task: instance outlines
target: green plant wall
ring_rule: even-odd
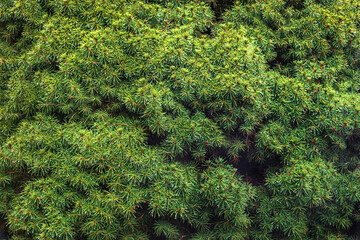
[[[360,2],[351,0],[317,1],[270,0],[266,1],[212,1],[38,0],[5,0],[0,4],[0,216],[5,221],[10,239],[267,239],[351,239],[352,227],[360,217],[359,119],[360,103]]]

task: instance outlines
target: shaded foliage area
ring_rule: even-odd
[[[12,239],[269,239],[348,239],[359,217],[360,185],[359,153],[360,147],[359,112],[360,68],[359,1],[304,1],[170,1],[60,0],[44,1],[22,0],[0,2],[0,213],[5,217]]]

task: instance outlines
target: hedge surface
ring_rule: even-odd
[[[203,239],[351,239],[351,228],[360,218],[360,170],[359,166],[360,136],[359,119],[360,103],[360,2],[353,0],[297,0],[197,1],[163,0],[141,1],[110,0],[3,0],[0,5],[0,216],[6,223],[11,239]],[[250,167],[258,169],[251,175]]]

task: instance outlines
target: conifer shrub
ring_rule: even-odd
[[[196,1],[164,0],[141,1],[109,0],[2,0],[0,8],[0,213],[11,239],[195,239],[351,239],[351,230],[360,219],[360,170],[359,166],[360,136],[359,122],[360,100],[360,2],[353,0]],[[255,174],[250,173],[249,166],[259,166]]]

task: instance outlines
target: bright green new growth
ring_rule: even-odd
[[[317,1],[195,1],[39,0],[5,0],[0,3],[0,184],[0,215],[8,224],[12,239],[312,239],[350,239],[349,229],[355,221],[359,221],[360,185],[359,153],[360,149],[359,125],[360,97],[360,2],[351,0]],[[239,174],[247,172],[241,163],[248,160],[264,169],[265,179],[250,179]],[[227,5],[227,10],[219,17],[219,6]]]

